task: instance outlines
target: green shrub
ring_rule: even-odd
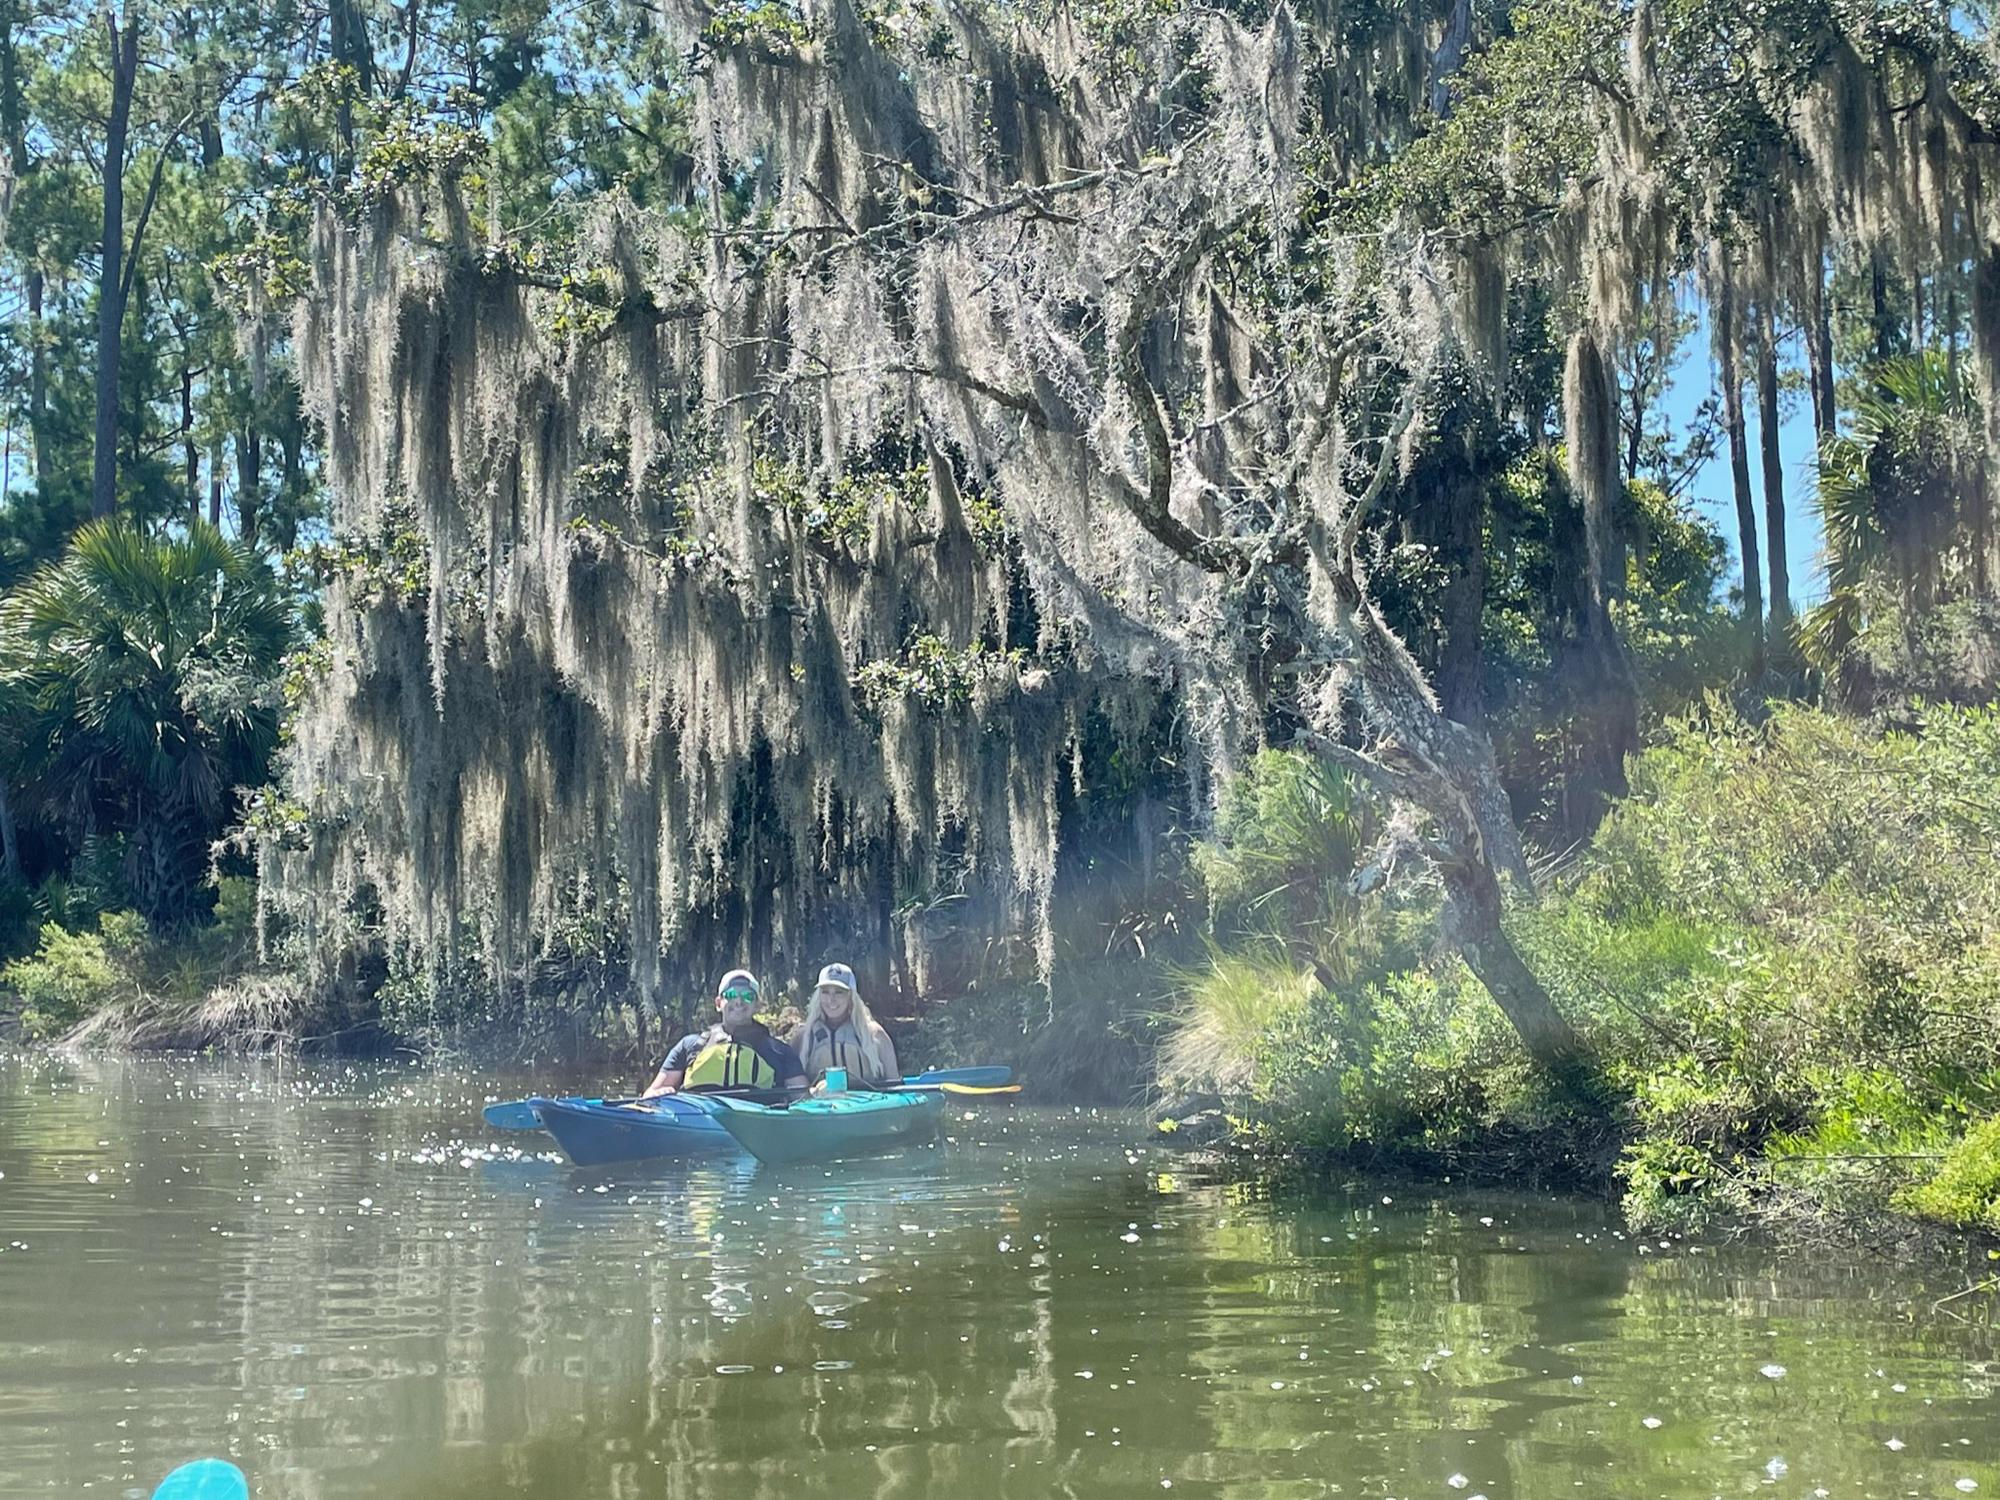
[[[1788,706],[1755,723],[1713,703],[1633,763],[1632,792],[1540,904],[1508,917],[1521,955],[1594,1049],[1605,1087],[1579,1099],[1530,1069],[1494,1003],[1458,961],[1411,962],[1379,936],[1395,920],[1421,921],[1423,896],[1403,896],[1406,912],[1355,916],[1348,930],[1375,944],[1353,978],[1306,985],[1308,947],[1257,932],[1260,914],[1283,906],[1291,923],[1303,884],[1276,850],[1295,850],[1299,869],[1339,855],[1313,851],[1295,796],[1302,768],[1277,761],[1233,795],[1216,847],[1200,853],[1224,947],[1204,983],[1189,984],[1189,1045],[1261,1029],[1250,1068],[1212,1070],[1239,1080],[1240,1114],[1253,1138],[1275,1146],[1442,1155],[1593,1153],[1616,1159],[1629,1217],[1643,1226],[1696,1225],[1717,1212],[1878,1212],[1894,1207],[1959,1224],[1992,1223],[1994,1129],[1965,1130],[2000,1107],[2000,710],[1929,708],[1895,730]],[[1271,952],[1287,955],[1298,991],[1261,1012],[1239,993]],[[1279,993],[1283,975],[1264,975],[1262,992]]]
[[[1991,1117],[1974,1128],[1959,1141],[1928,1181],[1898,1193],[1895,1205],[1914,1215],[1960,1227],[1979,1227],[2000,1234],[2000,1116]]]
[[[134,912],[103,913],[94,929],[74,933],[53,923],[43,924],[35,952],[0,969],[0,981],[15,991],[23,1001],[22,1026],[28,1036],[41,1039],[59,1035],[105,1007],[132,998],[141,990],[138,974],[147,937],[144,921]]]

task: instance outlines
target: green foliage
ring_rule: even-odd
[[[908,698],[930,713],[944,713],[967,708],[981,684],[1019,669],[1026,655],[1018,649],[1000,650],[976,641],[961,649],[930,633],[917,635],[898,657],[865,662],[854,674],[853,687],[862,704],[877,711],[889,701]]]
[[[123,837],[126,886],[149,920],[173,927],[196,919],[209,848],[234,812],[235,788],[264,779],[277,731],[276,674],[290,635],[290,614],[267,568],[246,548],[198,522],[180,539],[150,540],[122,523],[96,523],[79,531],[69,551],[0,601],[0,699],[8,708],[0,739],[20,790],[17,810],[78,850],[100,829]]]
[[[1798,621],[1797,642],[1803,658],[1827,679],[1836,698],[1854,708],[1870,708],[1912,696],[1981,702],[2000,686],[1991,661],[2000,630],[1991,599],[1980,595],[1987,542],[1978,509],[1987,484],[1984,420],[1970,375],[1942,352],[1928,351],[1885,361],[1858,399],[1849,428],[1822,440],[1814,500],[1826,540],[1828,596]]]
[[[793,6],[780,0],[735,0],[714,9],[702,27],[701,42],[716,51],[749,50],[769,59],[794,58],[810,44],[814,33],[807,19]]]
[[[761,453],[752,460],[751,475],[753,497],[764,506],[789,516],[813,542],[854,551],[865,545],[876,516],[894,506],[920,514],[928,505],[929,468],[923,461],[904,468],[846,465],[834,480],[804,475],[769,453]]]
[[[381,125],[359,157],[352,193],[358,207],[379,201],[413,183],[450,182],[463,177],[485,160],[487,145],[484,135],[455,123],[426,118],[413,112],[401,109],[388,111]]]
[[[1212,834],[1195,845],[1191,860],[1207,891],[1217,932],[1226,939],[1253,937],[1284,948],[1330,983],[1350,978],[1365,955],[1361,905],[1346,889],[1363,849],[1376,837],[1378,820],[1346,774],[1319,757],[1297,752],[1263,751],[1225,788]]]
[[[286,555],[287,567],[324,585],[339,577],[348,583],[357,602],[365,605],[383,600],[404,608],[423,609],[427,605],[431,584],[430,542],[418,526],[414,509],[405,497],[395,496],[382,505],[379,525],[369,534],[344,534],[326,542],[312,542]]]
[[[50,1038],[65,1032],[95,1012],[133,997],[140,990],[134,974],[147,940],[144,920],[134,913],[104,913],[93,929],[73,932],[53,923],[43,925],[35,952],[0,969],[0,982],[17,993],[23,1002],[22,1025],[30,1038]]]
[[[89,1022],[127,1022],[143,1015],[156,1021],[162,1012],[186,1016],[259,969],[255,883],[242,877],[223,877],[217,885],[211,922],[202,927],[164,935],[134,911],[104,911],[72,926],[54,919],[42,923],[34,951],[0,968],[0,984],[20,998],[24,1032],[32,1039],[55,1039]]]
[[[1254,1037],[1250,1063],[1216,1068],[1254,1138],[1273,1144],[1466,1164],[1520,1156],[1605,1173],[1616,1155],[1629,1215],[1638,1225],[1692,1227],[1717,1214],[1905,1210],[1960,1223],[1982,1223],[1993,1153],[1990,1126],[1966,1132],[2000,1105],[2000,710],[1932,709],[1914,729],[1894,732],[1795,707],[1753,724],[1714,705],[1635,762],[1632,795],[1607,818],[1592,849],[1543,904],[1510,919],[1522,956],[1592,1043],[1606,1077],[1602,1099],[1564,1099],[1527,1066],[1495,1007],[1459,963],[1429,963],[1327,988],[1267,949],[1224,952],[1186,985],[1190,998],[1213,1009],[1216,1034]]]
[[[1965,1228],[1977,1227],[2000,1235],[2000,1115],[1982,1121],[1958,1141],[1929,1180],[1904,1190],[1896,1198],[1897,1206],[1918,1216]]]

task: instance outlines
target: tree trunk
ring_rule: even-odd
[[[1974,506],[1974,589],[1986,598],[2000,585],[2000,246],[1984,242],[1973,258],[1970,295],[1970,333],[1968,351],[1972,358],[1984,419],[1987,468],[1982,489]]]
[[[7,200],[0,204],[0,221],[11,237],[13,197],[38,169],[27,144],[25,100],[23,94],[17,39],[20,18],[15,0],[0,0],[0,124],[8,153]],[[13,247],[23,264],[23,289],[29,324],[27,421],[37,490],[45,484],[48,423],[47,405],[48,373],[43,323],[44,275],[39,263],[39,245],[14,243]]]
[[[1468,51],[1472,27],[1472,6],[1469,0],[1453,0],[1440,43],[1431,63],[1428,94],[1431,111],[1440,121],[1449,117],[1451,100],[1450,83],[1462,66]]]
[[[239,538],[247,545],[254,546],[259,533],[261,493],[261,435],[251,426],[246,425],[236,438],[238,473],[237,505]]]
[[[1831,302],[1821,264],[1816,260],[1810,284],[1812,301],[1810,337],[1811,345],[1812,390],[1816,433],[1822,440],[1837,432],[1837,404],[1834,365]]]
[[[1870,250],[1870,280],[1872,311],[1872,336],[1874,361],[1879,364],[1894,356],[1900,339],[1898,320],[1889,303],[1887,281],[1887,270],[1881,249],[1877,247]]]
[[[365,99],[373,94],[375,86],[372,45],[367,33],[365,18],[355,0],[331,0],[328,11],[329,47],[333,60],[354,69],[356,92]],[[342,147],[334,165],[338,174],[344,174],[353,162],[355,141],[353,104],[344,91],[337,109],[336,131]]]
[[[198,521],[201,515],[200,457],[195,438],[193,393],[194,371],[184,366],[181,376],[181,437],[184,459],[184,483],[191,520]]]
[[[222,467],[224,456],[224,440],[218,435],[209,456],[208,513],[209,525],[219,528],[221,522],[224,488],[222,476]]]
[[[11,802],[4,777],[0,777],[0,876],[12,882],[20,882],[21,873],[15,822],[11,807]]]
[[[281,461],[278,492],[285,502],[277,517],[278,527],[275,544],[282,551],[295,545],[296,516],[298,509],[298,498],[307,481],[303,460],[303,420],[299,410],[295,385],[288,384],[284,398],[287,406],[286,415],[278,430]]]
[[[1716,335],[1739,534],[1743,579],[1744,623],[1751,643],[1753,676],[1763,675],[1763,609],[1761,568],[1754,501],[1751,489],[1740,372],[1738,365],[1739,333],[1736,316],[1733,274],[1727,249],[1718,245],[1715,253],[1719,269],[1717,278]]]
[[[44,490],[47,481],[48,427],[48,367],[43,314],[45,283],[43,272],[37,267],[27,271],[25,287],[31,345],[29,363],[28,417],[37,491]]]
[[[1451,940],[1516,1031],[1525,1049],[1538,1063],[1559,1076],[1577,1073],[1586,1056],[1583,1044],[1519,954],[1504,930],[1502,894],[1491,870],[1480,860],[1440,862],[1440,872],[1447,899],[1447,930]]]
[[[92,498],[92,517],[110,517],[116,511],[119,419],[119,383],[122,325],[125,306],[124,265],[124,174],[131,105],[138,71],[138,16],[136,0],[128,0],[128,12],[122,32],[108,3],[102,13],[111,55],[111,102],[104,143],[102,220]]]
[[[1945,347],[1949,390],[1955,393],[1959,388],[1960,377],[1958,332],[1958,291],[1955,284],[1946,292],[1945,311],[1942,330]]]
[[[1757,378],[1769,589],[1769,604],[1772,639],[1783,637],[1791,616],[1782,459],[1779,428],[1779,399],[1775,320],[1771,303],[1772,295],[1768,282],[1758,300],[1758,346]]]
[[[1484,724],[1484,667],[1482,643],[1485,575],[1484,536],[1484,491],[1480,475],[1464,453],[1462,443],[1454,440],[1440,479],[1439,549],[1446,576],[1440,604],[1444,638],[1439,654],[1438,693],[1446,716],[1475,729]]]
[[[1571,338],[1564,371],[1564,406],[1569,485],[1583,513],[1585,548],[1582,587],[1578,592],[1577,656],[1582,670],[1565,685],[1579,733],[1580,749],[1575,766],[1565,773],[1566,832],[1581,836],[1595,826],[1608,800],[1626,791],[1625,757],[1638,749],[1637,682],[1610,614],[1610,601],[1623,592],[1625,555],[1615,509],[1624,492],[1617,445],[1617,401],[1611,373],[1594,330],[1585,327]]]

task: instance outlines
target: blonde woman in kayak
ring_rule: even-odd
[[[891,1039],[858,994],[854,973],[848,965],[833,962],[822,969],[801,1029],[793,1036],[808,1078],[818,1083],[830,1067],[844,1067],[853,1084],[889,1084],[900,1079],[900,1068]]]

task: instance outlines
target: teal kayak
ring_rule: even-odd
[[[880,1154],[933,1140],[944,1108],[939,1092],[887,1090],[830,1094],[774,1105],[693,1093],[682,1097],[699,1102],[743,1147],[763,1162],[777,1164]]]

